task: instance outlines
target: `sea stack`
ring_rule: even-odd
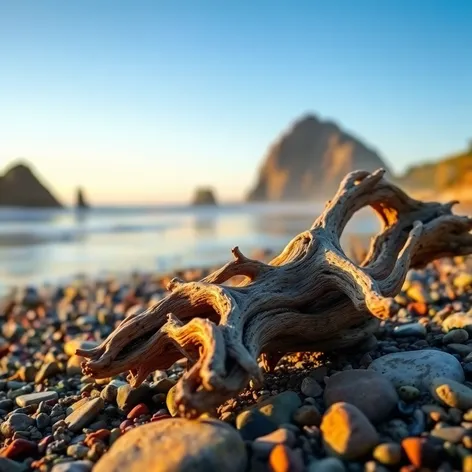
[[[194,195],[193,201],[193,205],[216,205],[217,203],[213,190],[209,188],[197,188]]]
[[[19,163],[10,167],[0,178],[0,206],[20,207],[31,208],[62,208],[62,205],[45,186],[33,172],[30,167],[23,163]]]
[[[322,120],[311,114],[307,114],[296,121],[270,145],[258,173],[255,184],[247,196],[248,201],[303,201],[317,199],[326,200],[336,191],[343,177],[348,173],[355,170],[373,171],[379,168],[386,168],[387,175],[391,175],[385,162],[375,150],[343,130],[335,123]]]
[[[87,201],[85,197],[83,189],[79,187],[77,190],[76,203],[76,208],[79,209],[86,209],[90,208],[90,206]]]

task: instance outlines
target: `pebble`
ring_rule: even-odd
[[[404,451],[411,464],[419,469],[426,468],[436,468],[439,462],[439,449],[432,444],[427,438],[410,437],[403,440],[401,444]]]
[[[18,431],[24,431],[26,430],[35,423],[34,419],[27,415],[22,413],[14,413],[6,421],[1,424],[0,429],[1,434],[6,437],[11,437]]]
[[[17,406],[24,407],[31,405],[38,404],[42,402],[46,402],[52,400],[58,400],[58,393],[55,391],[43,391],[45,392],[40,392],[23,395],[18,396],[16,399]]]
[[[436,428],[431,431],[431,436],[432,436],[445,440],[443,441],[448,441],[452,443],[457,443],[461,442],[466,432],[465,428],[459,427],[444,427],[440,428]]]
[[[25,472],[29,469],[28,468],[26,464],[22,463],[9,459],[5,457],[0,457],[0,472]]]
[[[86,460],[81,460],[79,461],[74,461],[57,464],[52,468],[51,472],[90,472],[93,466],[93,462]]]
[[[379,442],[379,437],[377,432],[368,419],[356,406],[343,402],[332,404],[323,417],[321,425],[321,430],[325,447],[333,454],[343,459],[356,459],[362,457],[373,449]]]
[[[166,399],[166,405],[168,410],[171,415],[172,416],[176,416],[178,413],[178,407],[175,400],[176,393],[177,389],[177,385],[173,385],[175,386],[171,387],[167,394]]]
[[[311,462],[308,467],[308,472],[345,472],[346,470],[343,463],[339,458],[331,457]]]
[[[425,337],[427,333],[425,326],[419,323],[409,323],[401,325],[395,327],[393,334],[396,337],[406,337],[410,336],[415,337]]]
[[[315,406],[311,405],[303,405],[295,411],[294,416],[293,414],[293,419],[295,423],[301,426],[319,426],[321,421],[321,414]]]
[[[292,450],[281,444],[277,444],[272,450],[269,457],[269,469],[273,472],[297,472],[300,470],[296,465],[296,461],[293,455]]]
[[[94,468],[94,472],[141,472],[145,470],[156,472],[172,471],[177,472],[182,472],[191,470],[195,472],[206,472],[212,470],[230,472],[239,472],[245,470],[247,462],[246,447],[238,432],[224,423],[217,420],[204,420],[192,421],[181,418],[173,418],[144,425],[133,429],[115,441],[107,454],[103,455]]]
[[[239,414],[236,418],[236,426],[244,440],[251,440],[268,435],[277,429],[278,425],[274,424],[267,416],[255,410],[248,410]]]
[[[447,345],[448,344],[455,343],[460,344],[465,342],[469,339],[469,335],[467,331],[464,329],[458,328],[460,329],[453,329],[444,335],[442,342]]]
[[[87,350],[92,349],[98,346],[97,342],[81,340],[77,339],[73,339],[65,343],[63,348],[66,355],[70,357],[75,355],[77,349]]]
[[[259,437],[252,443],[252,447],[254,451],[263,452],[269,453],[277,444],[282,444],[287,446],[291,448],[295,445],[297,439],[293,431],[285,428],[280,428],[275,431],[265,436]]]
[[[92,422],[98,415],[104,406],[104,402],[102,398],[98,397],[91,400],[82,405],[66,417],[65,421],[71,431],[76,432],[80,431],[84,427]]]
[[[317,381],[312,377],[307,377],[303,379],[301,386],[301,391],[305,396],[310,397],[317,397],[323,394],[323,390]]]
[[[412,386],[406,385],[399,387],[397,390],[399,397],[406,402],[412,402],[419,398],[421,393],[420,392],[417,388]]]
[[[396,465],[401,461],[402,457],[402,449],[400,445],[396,443],[382,443],[375,447],[372,455],[374,459],[375,459],[382,464],[391,466]]]
[[[446,332],[454,329],[458,329],[462,328],[468,331],[472,329],[472,315],[460,312],[452,314],[445,319],[442,323],[442,329]]]
[[[457,408],[464,411],[472,407],[472,389],[471,389],[460,383],[449,379],[440,377],[441,378],[434,379],[431,385],[431,393],[437,401],[447,406]]]
[[[85,361],[85,358],[81,357],[82,356],[72,355],[67,362],[66,372],[68,376],[72,377],[73,376],[82,374],[81,364]]]
[[[460,382],[464,382],[464,373],[460,363],[453,355],[437,350],[427,349],[418,351],[410,351],[388,354],[374,360],[368,368],[380,373],[390,380],[396,388],[403,386],[412,386],[417,388],[421,391],[427,391],[434,378],[445,377]]]
[[[463,272],[455,277],[453,281],[454,286],[461,289],[465,289],[471,287],[472,285],[472,274],[471,274],[467,272]]]
[[[238,429],[242,429],[247,422],[251,420],[251,417],[255,412],[260,413],[268,419],[277,427],[284,423],[290,423],[295,412],[301,405],[300,397],[294,391],[286,391],[282,393],[271,397],[255,405],[244,411],[237,416],[236,423]]]
[[[340,372],[330,377],[327,381],[324,396],[326,407],[338,402],[346,402],[355,406],[365,414],[370,421],[376,422],[380,422],[387,418],[395,407],[398,401],[398,397],[397,392],[388,378],[373,370],[359,369],[354,369]]]
[[[151,400],[152,395],[150,386],[145,383],[136,388],[133,388],[128,384],[123,385],[118,388],[116,401],[118,406],[121,410],[126,411],[130,410],[137,405],[148,399]]]
[[[134,419],[138,418],[143,415],[148,415],[149,413],[149,409],[145,404],[141,403],[137,405],[128,413],[127,418],[130,419]]]
[[[59,364],[57,362],[53,361],[54,362],[49,362],[42,365],[35,378],[35,383],[38,384],[42,383],[45,380],[57,374],[61,371]]]

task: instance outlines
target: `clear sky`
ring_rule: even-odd
[[[378,150],[397,172],[416,160],[439,157],[463,149],[472,135],[472,0],[268,0],[126,0],[0,0],[0,170],[14,158],[27,158],[64,201],[70,201],[75,185],[84,185],[91,200],[98,203],[187,201],[196,185],[213,185],[222,200],[240,199],[255,180],[256,171],[270,142],[296,118],[309,111],[334,120]]]

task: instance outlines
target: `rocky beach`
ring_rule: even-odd
[[[97,345],[126,317],[143,310],[165,296],[169,277],[133,274],[125,281],[80,279],[67,286],[18,289],[2,300],[1,364],[0,395],[1,471],[103,472],[148,470],[157,471],[179,470],[272,471],[278,472],[422,470],[472,471],[472,339],[472,258],[457,258],[438,261],[419,271],[410,271],[400,294],[395,298],[390,319],[382,323],[376,335],[354,350],[326,355],[302,352],[285,355],[273,373],[266,374],[261,388],[250,386],[237,397],[195,420],[180,418],[173,400],[174,386],[186,367],[184,358],[166,371],[155,371],[139,388],[131,389],[124,375],[98,380],[82,375],[80,358],[74,351]],[[186,280],[199,280],[210,271],[187,270],[177,275]]]

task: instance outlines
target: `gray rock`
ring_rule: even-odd
[[[431,394],[437,401],[447,406],[465,411],[472,408],[472,389],[460,383],[450,379],[442,377],[433,379],[430,385]]]
[[[23,431],[27,430],[29,426],[31,426],[35,423],[34,419],[23,413],[13,413],[8,419],[8,420],[2,423],[0,429],[1,433],[6,437],[12,437],[15,432],[19,431]]]
[[[52,468],[51,472],[90,472],[93,466],[93,462],[86,460],[79,460],[81,461],[76,461],[61,463],[56,465]]]
[[[327,381],[324,396],[325,403],[327,407],[339,402],[346,402],[355,406],[361,410],[371,422],[380,422],[387,418],[398,402],[398,394],[389,379],[374,370],[364,369],[353,369],[340,372],[330,377]]]
[[[43,392],[39,392],[23,395],[21,395],[16,398],[16,402],[18,406],[23,407],[34,404],[38,404],[44,401],[55,400],[58,398],[58,393],[55,391],[45,391]]]
[[[237,428],[241,429],[249,420],[254,411],[265,415],[276,427],[284,423],[290,423],[295,412],[301,405],[302,403],[298,395],[292,391],[286,391],[282,393],[271,397],[264,401],[253,406],[239,414],[236,421]]]
[[[155,472],[203,472],[212,471],[239,472],[245,470],[247,462],[246,447],[238,432],[224,423],[216,420],[208,420],[192,421],[180,418],[173,418],[147,424],[131,430],[121,437],[117,439],[108,452],[98,461],[93,472],[141,472],[145,470]]]
[[[26,472],[29,468],[24,464],[4,457],[0,457],[0,472]]]
[[[79,432],[82,428],[91,423],[98,415],[104,406],[104,401],[100,396],[89,401],[78,408],[66,417],[65,421],[71,431],[75,432]]]
[[[127,411],[131,409],[135,406],[149,398],[151,400],[152,392],[148,384],[143,383],[143,384],[136,388],[133,388],[128,384],[123,385],[118,388],[117,395],[117,404],[120,409],[124,411]]]
[[[57,362],[53,361],[54,362],[49,362],[42,365],[35,378],[35,383],[38,384],[43,382],[44,380],[49,378],[57,374],[61,371],[59,364]]]
[[[393,333],[395,337],[405,337],[409,336],[424,337],[426,336],[426,330],[425,326],[419,323],[410,323],[406,324],[400,325],[394,328]]]
[[[457,329],[453,329],[447,333],[445,335],[442,340],[444,344],[448,344],[455,343],[460,344],[465,342],[469,339],[469,335],[467,331],[464,329],[461,328]]]
[[[340,459],[333,457],[327,458],[320,460],[311,462],[308,467],[308,472],[345,472],[346,470],[343,463]]]
[[[301,392],[305,395],[309,397],[317,397],[321,395],[322,395],[323,391],[321,387],[317,381],[312,377],[307,377],[303,379],[301,386]]]
[[[178,408],[175,401],[175,397],[177,386],[175,385],[171,387],[166,396],[166,405],[168,410],[171,415],[172,416],[176,416],[178,412]]]
[[[460,313],[455,313],[447,317],[442,323],[442,327],[443,331],[447,332],[453,329],[457,329],[461,328],[466,329],[469,333],[472,329],[472,316],[462,312],[458,312]]]
[[[442,428],[436,428],[432,430],[430,434],[435,437],[448,441],[452,443],[457,443],[461,442],[461,441],[464,436],[466,432],[465,428],[459,427],[446,427]]]
[[[464,382],[464,373],[460,363],[455,357],[450,354],[441,351],[429,349],[417,351],[410,351],[388,354],[381,357],[373,361],[368,368],[380,373],[389,379],[397,389],[402,386],[412,386],[417,388],[421,391],[428,391],[433,379],[440,377],[445,377],[460,382]]]

